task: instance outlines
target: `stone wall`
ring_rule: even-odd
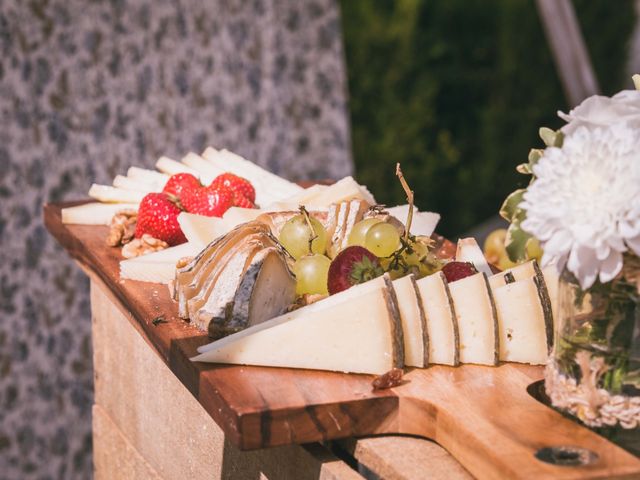
[[[161,154],[178,159],[190,150],[198,152],[209,144],[230,149],[291,179],[336,178],[352,172],[342,45],[338,9],[334,0],[232,0],[118,0],[108,1],[52,0],[1,0],[0,5],[0,333],[0,477],[9,479],[38,478],[88,478],[91,474],[91,431],[92,378],[88,281],[47,234],[41,220],[42,203],[83,198],[91,182],[108,183],[131,165],[150,167]]]

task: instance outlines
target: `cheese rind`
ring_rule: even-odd
[[[426,320],[426,331],[428,340],[426,344],[427,364],[441,364],[455,366],[459,365],[459,331],[455,309],[446,280],[442,272],[438,272],[429,276],[417,280],[416,282],[422,303]]]
[[[458,322],[460,341],[460,362],[488,365],[497,365],[499,358],[499,330],[496,309],[486,275],[481,272],[456,281],[449,284],[450,293],[453,299]]]
[[[393,318],[393,307],[390,300],[393,295],[392,288],[387,283],[382,287],[359,290],[358,295],[324,308],[311,308],[305,307],[229,336],[199,349],[202,353],[191,360],[196,361],[281,367],[316,369],[357,373],[382,374],[395,367],[402,368],[402,362],[398,354],[403,350],[394,331],[397,320]]]

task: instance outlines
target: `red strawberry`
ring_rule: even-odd
[[[255,204],[241,194],[236,192],[234,192],[234,196],[233,205],[237,207],[244,208],[256,208]]]
[[[252,203],[255,203],[255,190],[252,184],[246,179],[231,173],[227,172],[216,177],[213,181],[210,186],[216,188],[223,185],[229,188],[236,193],[240,194]]]
[[[181,210],[165,193],[149,193],[141,201],[138,212],[138,216],[135,233],[135,237],[139,238],[144,234],[148,234],[157,239],[163,240],[170,245],[176,245],[187,241],[177,221],[177,217]]]
[[[365,248],[360,246],[349,246],[340,252],[333,260],[329,268],[328,277],[328,289],[330,294],[334,294],[347,289],[354,285],[362,283],[382,275],[384,271],[378,259],[375,255]]]
[[[234,195],[232,191],[223,186],[219,188],[206,187],[194,188],[189,188],[182,191],[181,202],[186,211],[192,213],[208,216],[222,217],[225,212],[233,205],[233,201]]]
[[[468,277],[477,273],[477,271],[473,264],[468,262],[463,262],[453,261],[446,264],[442,269],[443,274],[445,275],[446,279],[449,283]]]
[[[199,188],[202,186],[199,180],[193,175],[189,173],[179,173],[171,176],[163,188],[162,192],[180,198],[182,191],[187,188]]]

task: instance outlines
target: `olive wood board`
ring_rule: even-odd
[[[640,459],[534,399],[527,392],[527,386],[543,377],[543,367],[508,363],[495,367],[465,365],[460,367],[434,366],[424,369],[407,369],[403,384],[393,389],[372,391],[372,376],[307,370],[194,363],[189,360],[200,346],[210,342],[207,336],[181,319],[165,285],[119,279],[120,250],[105,245],[108,228],[103,226],[63,225],[61,219],[61,208],[83,202],[44,205],[44,218],[47,229],[92,278],[100,281],[145,340],[151,344],[177,377],[222,428],[230,441],[243,450],[378,434],[410,434],[430,438],[444,447],[477,478],[542,479],[640,478]],[[587,466],[557,466],[540,461],[534,455],[539,449],[554,446],[581,447],[597,454],[597,460]],[[154,322],[160,316],[165,322]]]

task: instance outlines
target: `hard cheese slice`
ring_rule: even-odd
[[[502,286],[493,291],[497,311],[499,328],[500,360],[533,364],[545,364],[548,354],[547,332],[552,333],[553,325],[551,307],[544,283],[540,281],[540,277],[535,276]]]
[[[482,251],[474,238],[459,239],[457,244],[456,261],[465,262],[469,262],[474,265],[478,272],[484,273],[488,276],[494,275]]]
[[[89,196],[101,202],[110,203],[139,203],[147,193],[132,190],[128,190],[111,186],[95,184],[92,184],[88,193]]]
[[[176,263],[181,259],[185,257],[190,257],[198,254],[200,250],[200,246],[192,243],[186,243],[177,246],[131,259],[124,260],[120,262],[120,278],[126,279],[156,283],[163,283],[167,284],[174,280],[176,273]]]
[[[402,325],[404,342],[404,363],[408,366],[425,368],[428,364],[428,335],[426,329],[426,320],[422,303],[414,275],[411,274],[393,281],[393,286],[397,296]]]
[[[64,208],[60,211],[63,224],[105,225],[108,225],[115,214],[122,210],[132,209],[137,211],[139,203],[99,203],[95,202],[73,207]]]
[[[460,362],[490,365],[497,365],[499,358],[499,340],[498,323],[496,310],[486,275],[481,272],[476,274],[456,281],[449,284],[450,293],[453,299],[458,323],[460,342]]]
[[[310,305],[229,336],[199,349],[203,353],[191,359],[195,361],[280,367],[315,369],[357,373],[382,374],[395,367],[402,368],[402,337],[398,338],[397,331],[400,321],[391,284],[387,282],[378,287],[356,290],[357,295],[341,296],[323,308]]]
[[[489,277],[490,286],[494,289],[512,282],[526,279],[536,275],[537,264],[536,260],[532,260],[516,266],[493,275]]]
[[[428,355],[428,363],[441,364],[455,366],[459,364],[459,334],[457,318],[453,303],[446,280],[442,271],[418,280],[416,282],[424,310],[426,322],[426,337],[428,341],[426,345]]]

